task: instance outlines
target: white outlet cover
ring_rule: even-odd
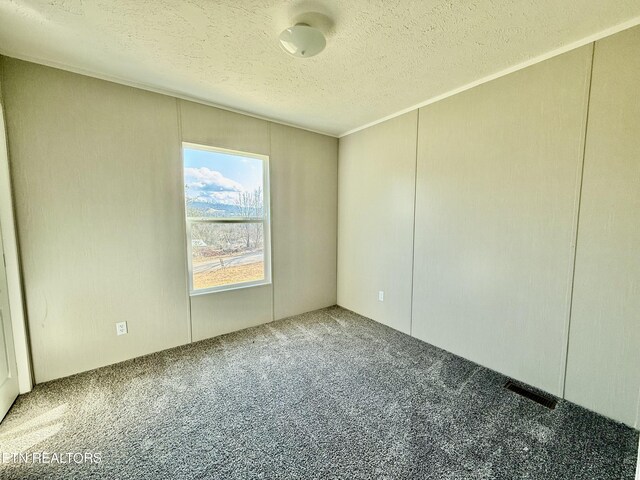
[[[382,302],[384,301],[384,291],[379,291],[378,296],[378,300]]]
[[[116,323],[116,332],[118,336],[121,335],[127,334],[128,333],[127,322],[118,322],[120,323]]]

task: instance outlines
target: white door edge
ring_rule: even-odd
[[[7,145],[6,128],[3,109],[0,104],[0,221],[3,237],[7,282],[16,361],[19,391],[21,394],[31,391],[33,384],[26,325],[26,320],[23,299],[20,262],[18,251],[17,237],[15,224]]]

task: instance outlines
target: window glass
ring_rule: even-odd
[[[189,248],[190,289],[193,294],[230,288],[268,283],[270,279],[268,195],[267,171],[267,157],[224,151],[209,147],[185,145],[183,149],[186,217]]]

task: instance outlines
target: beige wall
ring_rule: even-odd
[[[635,28],[596,42],[581,203],[566,389],[566,398],[639,428],[637,408],[640,383],[640,28]]]
[[[639,268],[640,154],[638,101],[640,26],[596,43],[588,131],[586,127],[593,46],[589,45],[420,109],[418,135],[414,123],[391,120],[340,139],[339,164],[339,234],[338,303],[405,332],[408,327],[407,312],[413,311],[411,332],[414,336],[550,392],[565,398],[630,425],[638,425],[640,375]],[[413,295],[400,294],[385,312],[377,298],[378,285],[391,284],[402,293],[413,279]],[[411,221],[397,221],[411,211],[414,173],[417,182],[415,216],[415,260],[412,265]],[[380,261],[390,257],[395,268],[379,268]],[[575,288],[571,321],[570,314],[575,265]],[[412,158],[417,160],[417,174],[411,167]],[[417,158],[411,155],[418,139]]]
[[[4,92],[9,148],[33,362],[37,383],[189,342],[189,331],[186,288],[184,231],[180,198],[182,194],[180,152],[175,99],[12,59],[4,59]],[[115,333],[115,322],[128,321],[129,335],[118,337]]]
[[[273,274],[277,281],[274,285],[274,312],[275,320],[336,303],[337,209],[338,141],[333,138],[277,124],[271,124],[271,189],[272,230],[279,233],[273,238]]]
[[[417,113],[415,111],[340,139],[339,151],[338,280],[338,304],[406,333],[410,333],[414,193]],[[384,302],[378,300],[378,291],[384,291]]]
[[[274,293],[279,314],[290,315],[335,304],[336,224],[337,139],[291,129],[283,136],[280,126],[255,118],[4,57],[3,62],[4,88],[12,174],[16,198],[17,220],[23,265],[27,308],[36,381],[45,381],[190,342],[246,327],[273,320]],[[271,155],[272,190],[273,285],[188,297],[181,155],[181,141]],[[115,322],[125,320],[129,323],[129,335],[115,336]],[[324,182],[309,190],[301,188],[315,177]],[[297,235],[324,243],[291,241]],[[318,199],[324,200],[328,208],[318,211]],[[316,214],[315,222],[305,221],[308,214]],[[305,274],[307,282],[296,282]]]
[[[418,153],[413,314],[413,336],[557,395],[562,395],[566,338],[569,315],[575,231],[592,49],[589,45],[507,76],[421,109]]]

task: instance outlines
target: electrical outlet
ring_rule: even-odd
[[[128,333],[127,322],[125,321],[126,322],[122,322],[116,323],[116,332],[118,336],[123,335]]]
[[[378,294],[378,300],[381,302],[385,301],[384,300],[384,291],[379,291]]]

